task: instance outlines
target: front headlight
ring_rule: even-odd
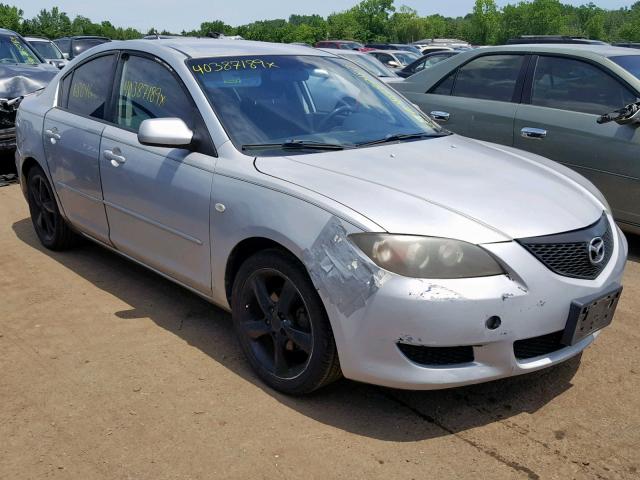
[[[463,241],[443,238],[385,234],[381,233],[358,233],[349,236],[350,240],[362,250],[375,264],[384,269],[400,275],[415,278],[444,279],[466,278],[499,275],[505,272],[489,253],[480,247]]]

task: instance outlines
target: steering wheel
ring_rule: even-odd
[[[342,105],[337,108],[332,112],[327,115],[321,122],[319,126],[319,130],[324,130],[330,123],[333,120],[338,116],[354,112],[355,111],[354,107],[349,104],[343,100],[339,101]]]

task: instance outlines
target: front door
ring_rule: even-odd
[[[116,55],[110,54],[97,57],[79,66],[62,81],[61,98],[58,106],[47,112],[44,123],[44,143],[47,160],[54,185],[66,215],[74,227],[104,242],[108,242],[108,225],[103,202],[103,196],[100,182],[99,159],[101,134],[104,128],[105,109],[110,95]]]
[[[636,95],[618,80],[597,66],[573,58],[546,56],[540,56],[537,60],[528,102],[519,105],[514,126],[515,146],[565,164],[592,181],[605,196],[613,209],[614,217],[621,222],[640,225],[640,132],[637,126],[612,123],[600,125],[596,122],[599,115],[610,112],[636,100]]]
[[[124,253],[201,292],[209,294],[211,290],[211,270],[209,220],[214,157],[186,149],[144,146],[137,141],[137,130],[144,119],[175,117],[181,118],[193,129],[200,120],[198,112],[190,97],[170,68],[157,60],[141,56],[124,54],[114,114],[115,126],[109,126],[103,131],[101,149],[101,167],[104,198],[110,229],[110,239],[114,246]]]

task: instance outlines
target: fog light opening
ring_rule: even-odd
[[[494,330],[500,327],[501,323],[501,318],[498,316],[490,316],[486,321],[486,327],[490,330]]]

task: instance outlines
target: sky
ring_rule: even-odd
[[[126,27],[130,26],[146,32],[151,27],[177,32],[194,29],[204,20],[222,20],[226,23],[234,26],[249,23],[256,20],[287,18],[291,14],[319,14],[325,17],[330,13],[348,9],[360,0],[229,0],[225,1],[209,0],[59,0],[50,1],[38,0],[4,0],[3,3],[13,4],[22,9],[26,18],[31,18],[44,8],[48,9],[56,5],[72,18],[77,15],[85,16],[96,22],[108,20],[116,26]],[[406,5],[417,10],[420,15],[441,14],[445,16],[460,16],[470,12],[475,0],[395,0],[395,6]],[[614,9],[632,5],[635,0],[593,0],[595,4],[603,8]],[[578,5],[588,3],[589,0],[563,0],[563,3]],[[496,0],[500,6],[509,3],[517,3],[518,0]]]

